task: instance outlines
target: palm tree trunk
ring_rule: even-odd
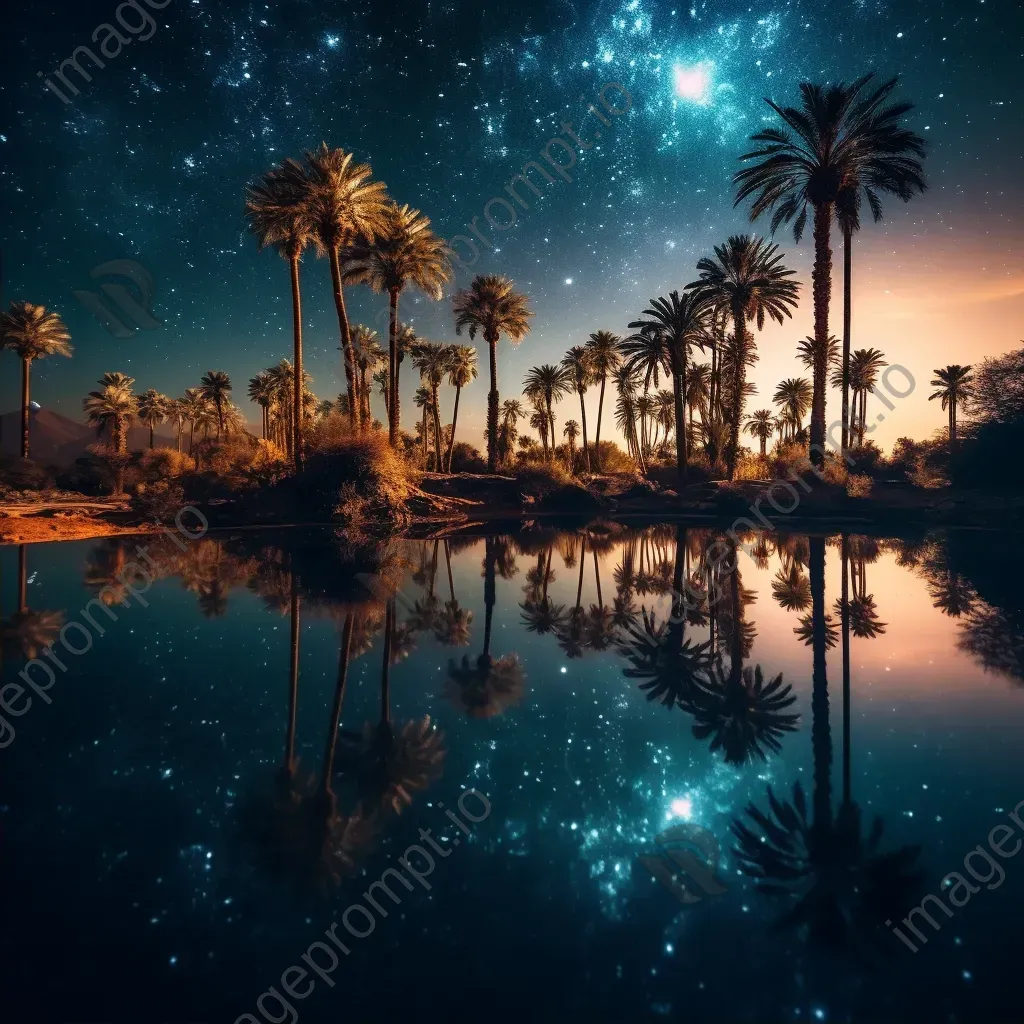
[[[580,389],[579,394],[581,409],[581,421],[585,472],[591,473],[591,460],[587,436],[587,425],[584,396],[584,392]]]
[[[422,464],[425,472],[428,464],[428,428],[427,424],[428,408],[425,403],[423,409],[421,433],[422,435],[421,441],[422,445]]]
[[[300,609],[300,601],[298,589],[298,578],[294,570],[291,575],[290,618],[290,659],[288,723],[286,735],[285,767],[292,773],[295,768],[295,749],[299,663]]]
[[[950,453],[953,454],[955,450],[957,441],[956,426],[956,398],[951,396],[949,416]]]
[[[390,687],[390,677],[391,659],[395,621],[395,599],[391,598],[387,601],[385,617],[385,633],[383,649],[383,658],[381,682],[381,725],[390,726],[391,722]]]
[[[851,803],[850,765],[850,710],[851,706],[850,661],[849,580],[848,536],[843,533],[841,541],[842,581],[841,627],[842,631],[843,715],[843,804]]]
[[[592,552],[595,576],[595,581],[596,587],[598,608],[603,607],[603,601],[601,583],[600,572],[597,549],[595,547]]]
[[[29,413],[30,391],[30,368],[31,360],[23,357],[22,362],[21,389],[21,459],[29,459],[30,443],[29,433],[30,427]]]
[[[322,783],[325,789],[330,788],[336,749],[336,744],[341,712],[346,690],[351,650],[351,641],[354,629],[354,616],[351,612],[346,615],[340,646],[336,687],[325,751]]]
[[[580,562],[580,568],[578,580],[578,584],[575,607],[579,609],[581,605],[582,590],[585,565],[586,543],[586,534],[582,534],[581,539]]]
[[[686,365],[684,356],[681,376],[673,374],[674,405],[676,424],[676,452],[678,480],[680,486],[685,486],[687,482],[687,452],[685,424],[685,411],[683,401],[686,388]]]
[[[26,612],[28,608],[27,601],[27,545],[21,543],[18,548],[18,585],[17,608],[18,612],[22,613]]]
[[[300,472],[302,468],[302,444],[301,421],[303,370],[303,348],[299,268],[299,259],[296,254],[290,260],[290,267],[293,313],[293,345],[294,369],[292,427],[292,444],[295,472]]]
[[[460,385],[456,390],[453,415],[452,433],[448,443],[444,467],[444,471],[451,474],[451,464],[456,431],[461,389]]]
[[[557,438],[554,413],[553,414],[552,398],[549,394],[546,399],[548,419],[548,426],[550,431],[551,441],[551,456],[554,460],[557,446]]]
[[[455,602],[455,597],[453,577],[451,564],[451,560],[449,540],[446,537],[443,541],[446,563],[447,575],[449,584],[450,596],[451,601]]]
[[[736,353],[733,387],[734,392],[732,404],[727,455],[727,479],[733,481],[738,455],[740,423],[742,412],[745,371],[745,358],[746,320],[745,309],[735,304],[733,310]]]
[[[155,426],[151,422],[150,427],[149,448],[152,449],[154,448],[154,438]]]
[[[852,231],[847,227],[843,229],[844,243],[844,301],[843,324],[842,375],[842,454],[845,455],[849,447],[850,434],[849,421],[849,378],[851,339],[852,300],[851,293],[852,271]]]
[[[179,420],[177,426],[176,450],[180,455],[181,451],[181,445],[183,429],[183,421]]]
[[[487,423],[488,449],[488,473],[496,473],[497,463],[497,431],[499,398],[497,378],[496,355],[497,336],[490,335],[486,337],[489,349],[490,390],[488,396]]]
[[[356,387],[354,353],[352,344],[350,327],[345,304],[340,266],[339,248],[333,247],[330,252],[330,266],[334,299],[339,322],[349,409],[350,425],[353,432],[358,432],[359,423]],[[296,374],[301,386],[301,376],[296,365]]]
[[[603,401],[605,393],[606,378],[607,374],[602,374],[599,396],[599,405],[594,444],[594,456],[593,465],[596,472],[601,472],[599,443],[600,439],[600,430],[603,408]]]
[[[825,569],[825,538],[812,536],[809,540],[810,554],[809,574],[812,599],[812,643],[813,649],[812,682],[812,745],[814,764],[813,829],[819,843],[823,841],[831,825],[831,779],[832,748],[829,721],[829,706],[826,664]]]
[[[439,412],[439,397],[438,390],[436,387],[432,389],[432,400],[431,404],[434,423],[434,442],[436,462],[436,471],[439,473],[443,472],[443,466],[441,444],[441,426]]]
[[[484,582],[485,622],[483,653],[484,659],[489,658],[492,628],[493,612],[496,601],[496,569],[495,540],[489,536],[485,539]]]
[[[763,459],[766,455],[766,437],[763,433],[760,437],[760,454]]]
[[[830,233],[833,208],[831,203],[823,203],[815,207],[813,232],[815,252],[812,279],[815,349],[813,371],[813,393],[810,432],[810,458],[813,465],[821,467],[824,460],[827,372],[827,357],[829,333],[828,323],[831,290],[832,251],[830,247]]]
[[[389,420],[389,440],[392,446],[396,446],[398,442],[399,420],[399,409],[400,405],[398,391],[399,368],[398,347],[398,303],[400,291],[392,288],[389,292],[389,365],[388,388],[389,400],[386,402]]]

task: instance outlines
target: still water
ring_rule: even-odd
[[[963,1021],[1023,1020],[1017,967],[1024,858],[1012,855],[1024,798],[1024,613],[1020,602],[1021,538],[981,531],[899,538],[771,533],[731,539],[716,530],[668,524],[642,529],[609,526],[428,539],[356,551],[325,531],[251,532],[187,541],[148,537],[1,549],[5,684],[34,679],[41,689],[6,690],[0,793],[5,1021],[158,1022],[395,1020]]]

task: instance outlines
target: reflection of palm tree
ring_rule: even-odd
[[[825,611],[825,539],[810,537],[811,641],[813,645],[812,742],[814,762],[814,789],[810,814],[802,785],[795,783],[792,802],[779,800],[769,786],[767,814],[751,803],[745,813],[757,830],[741,819],[732,824],[740,870],[756,879],[758,891],[787,899],[791,905],[780,920],[779,925],[807,928],[811,942],[836,949],[860,951],[861,947],[883,935],[881,921],[904,907],[920,877],[914,866],[920,851],[918,847],[903,847],[889,854],[878,851],[884,826],[877,817],[866,840],[862,840],[860,811],[850,798],[849,741],[848,659],[844,657],[844,729],[843,798],[837,815],[833,818],[831,796],[832,749],[826,669],[827,626]],[[844,624],[848,618],[844,570],[844,593],[840,603]],[[845,571],[846,537],[842,545]]]
[[[880,621],[877,612],[876,605],[873,595],[868,594],[851,601],[849,607],[849,619],[854,636],[861,638],[874,638],[885,633],[887,624]]]
[[[470,638],[470,626],[473,616],[472,611],[460,607],[455,594],[451,563],[451,556],[449,540],[443,540],[450,596],[438,618],[435,628],[435,637],[439,642],[452,647],[468,646]]]
[[[811,602],[810,586],[807,579],[796,563],[792,563],[787,570],[785,567],[779,569],[773,578],[772,587],[773,596],[783,610],[790,611],[802,611],[807,609]]]
[[[525,590],[525,598],[520,607],[523,613],[522,620],[528,631],[540,635],[545,635],[556,631],[562,624],[565,618],[564,606],[552,603],[548,596],[548,585],[555,580],[555,575],[551,568],[553,545],[549,544],[538,555],[538,565],[527,573],[527,586]]]
[[[730,666],[728,673],[724,672],[720,660],[715,660],[708,682],[702,682],[696,687],[692,701],[687,703],[686,710],[695,716],[694,736],[702,740],[712,737],[710,750],[723,750],[726,763],[743,764],[754,756],[766,761],[766,748],[775,754],[781,750],[780,738],[783,733],[796,730],[800,714],[785,712],[797,699],[791,693],[791,685],[784,685],[781,673],[765,684],[761,666]]]
[[[390,676],[395,657],[396,617],[395,601],[393,597],[388,600],[385,615],[385,630],[381,682],[381,715],[377,726],[367,725],[360,739],[348,742],[345,753],[356,777],[359,811],[368,818],[389,810],[398,813],[411,804],[413,793],[427,788],[441,773],[444,756],[443,734],[433,726],[429,716],[405,723],[398,729],[392,723],[390,692]]]
[[[0,621],[0,634],[3,652],[9,656],[36,659],[46,649],[51,648],[60,633],[64,618],[63,612],[29,609],[27,601],[27,547],[23,544],[18,547],[18,591],[17,610],[9,619]]]

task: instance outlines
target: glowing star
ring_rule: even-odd
[[[689,820],[692,814],[692,801],[688,798],[677,798],[672,801],[671,806],[671,810],[673,814],[686,820]]]
[[[680,98],[698,104],[705,105],[709,103],[711,98],[711,76],[709,68],[705,65],[698,65],[687,67],[676,65],[673,70],[673,82],[675,95]]]

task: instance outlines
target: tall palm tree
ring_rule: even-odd
[[[699,412],[701,416],[702,433],[706,435],[708,423],[708,408],[710,396],[711,368],[708,363],[694,363],[689,367],[687,379],[687,389],[684,398],[688,413],[688,420],[691,437],[694,437],[694,413]]]
[[[605,389],[608,377],[618,369],[622,359],[620,351],[621,338],[609,331],[601,330],[591,334],[586,344],[593,380],[600,383],[598,414],[594,440],[595,460],[595,468],[600,472],[600,461],[599,444]]]
[[[766,444],[774,429],[774,423],[771,411],[766,409],[761,409],[753,412],[745,424],[745,428],[748,434],[758,439],[760,443],[760,453],[763,458],[766,454]]]
[[[420,386],[414,394],[414,404],[417,408],[422,409],[421,437],[422,467],[425,472],[428,467],[428,444],[430,429],[428,422],[428,415],[432,412],[433,403],[431,391],[427,386]]]
[[[715,247],[715,256],[702,258],[697,265],[701,278],[686,287],[707,293],[718,308],[731,312],[734,325],[734,348],[739,357],[732,360],[732,379],[729,386],[732,408],[726,411],[730,429],[727,457],[728,478],[733,479],[738,451],[745,387],[745,375],[748,358],[753,356],[755,345],[747,330],[748,320],[754,320],[760,331],[767,316],[781,324],[798,302],[799,284],[790,279],[794,273],[783,265],[783,256],[778,247],[761,238],[748,235],[730,236],[724,245]]]
[[[439,413],[439,388],[447,372],[448,360],[448,352],[446,346],[428,342],[421,342],[413,356],[413,364],[420,372],[421,381],[430,394],[430,410],[432,415],[436,464],[436,472],[443,472],[444,466],[442,455],[441,421]]]
[[[797,342],[797,358],[806,370],[813,371],[816,359],[817,343],[813,337],[809,336]],[[842,366],[842,357],[839,339],[831,335],[828,340],[826,361],[828,373],[832,373]]]
[[[565,365],[544,364],[530,370],[524,380],[524,394],[538,397],[543,404],[547,427],[550,436],[552,457],[557,443],[553,403],[573,390],[573,382],[571,373]]]
[[[232,383],[228,374],[223,371],[214,371],[210,370],[201,378],[199,391],[203,398],[212,403],[216,410],[218,422],[218,439],[220,438],[224,428],[224,409],[229,400],[228,396],[232,390]],[[301,402],[299,407],[301,411]]]
[[[780,408],[781,415],[790,426],[794,436],[801,431],[803,426],[802,421],[811,405],[813,396],[811,384],[805,378],[790,378],[784,380],[777,386],[773,399],[773,403]]]
[[[122,494],[124,489],[124,470],[127,463],[127,436],[129,425],[138,412],[137,399],[131,394],[130,385],[114,385],[108,384],[99,391],[90,392],[83,404],[88,424],[97,427],[100,432],[107,430],[110,434],[113,453],[111,460],[115,473],[114,494]]]
[[[159,393],[151,388],[139,395],[137,401],[138,408],[137,415],[139,422],[150,429],[149,448],[154,448],[155,432],[155,426],[163,422],[168,415],[171,400],[166,396]]]
[[[520,342],[530,330],[529,320],[533,315],[525,295],[516,291],[513,282],[505,277],[493,275],[477,275],[468,289],[459,290],[453,301],[457,335],[466,327],[472,340],[480,331],[489,347],[490,389],[488,396],[487,429],[488,447],[488,473],[496,472],[499,395],[497,379],[496,348],[502,333],[514,344]]]
[[[296,470],[300,470],[302,463],[302,407],[303,347],[301,293],[299,266],[303,252],[313,241],[314,227],[309,199],[309,183],[306,170],[299,162],[289,158],[266,173],[258,183],[249,187],[246,194],[246,213],[251,231],[256,237],[259,248],[273,246],[289,265],[292,306],[293,362],[298,371],[293,379],[292,406],[290,443]]]
[[[33,360],[54,355],[71,356],[70,335],[59,315],[53,312],[47,312],[44,307],[25,302],[11,304],[7,312],[0,314],[0,348],[13,352],[22,362],[21,387],[21,458],[27,459],[29,455],[30,368]]]
[[[810,207],[813,212],[814,263],[813,274],[815,359],[811,424],[811,456],[817,466],[823,463],[832,258],[830,231],[833,218],[838,215],[848,242],[857,225],[853,212],[862,188],[877,220],[882,217],[878,192],[889,192],[906,200],[925,187],[920,159],[924,153],[924,140],[899,124],[912,105],[888,101],[899,80],[893,79],[873,87],[874,74],[866,75],[849,84],[824,85],[801,83],[801,108],[781,107],[766,99],[786,127],[765,129],[751,138],[759,147],[740,158],[755,162],[735,174],[737,204],[752,196],[751,219],[772,210],[771,230],[792,221],[795,241],[801,240]],[[849,324],[844,323],[843,396],[848,380]],[[849,288],[849,257],[846,264],[847,292]]]
[[[584,468],[587,473],[591,472],[592,467],[587,435],[587,427],[585,401],[585,396],[587,389],[593,378],[593,370],[590,355],[586,347],[577,345],[570,348],[562,359],[562,364],[569,373],[573,388],[578,395],[580,400],[584,462]]]
[[[368,181],[372,173],[369,164],[353,164],[353,155],[341,149],[331,149],[323,142],[320,147],[305,154],[305,170],[307,181],[305,205],[313,231],[313,241],[318,254],[329,259],[334,300],[339,323],[351,427],[355,432],[359,426],[359,411],[354,353],[344,295],[343,255],[346,259],[351,249],[373,241],[387,231],[389,203],[384,183]],[[297,362],[296,370],[302,372]]]
[[[686,484],[688,455],[684,404],[687,390],[687,369],[689,349],[694,346],[704,348],[707,342],[713,299],[711,292],[703,288],[683,292],[682,298],[678,291],[671,292],[668,298],[661,297],[649,300],[649,307],[642,312],[641,319],[629,324],[629,328],[643,335],[659,335],[664,339],[665,371],[671,375],[676,435],[676,464],[680,484]]]
[[[389,397],[389,437],[393,446],[398,440],[400,400],[398,394],[398,340],[399,330],[398,305],[401,292],[410,283],[434,300],[441,299],[444,285],[451,277],[450,253],[446,244],[435,236],[430,227],[430,220],[419,211],[408,206],[389,203],[384,207],[382,221],[374,236],[361,238],[350,250],[344,272],[345,282],[368,284],[374,291],[389,295],[389,380],[391,389]]]
[[[260,406],[262,417],[261,422],[263,439],[269,438],[269,410],[273,394],[273,381],[268,371],[262,370],[249,380],[248,387],[248,395],[249,399]]]
[[[950,453],[955,452],[956,444],[957,411],[968,403],[973,393],[972,367],[968,365],[951,364],[943,368],[933,370],[935,377],[930,383],[936,390],[929,396],[929,400],[940,399],[942,410],[948,410],[948,432]]]
[[[447,367],[448,381],[455,389],[455,397],[452,428],[446,455],[444,467],[445,472],[451,473],[451,464],[456,432],[461,390],[478,377],[477,356],[475,347],[462,345],[449,345],[447,349]]]

